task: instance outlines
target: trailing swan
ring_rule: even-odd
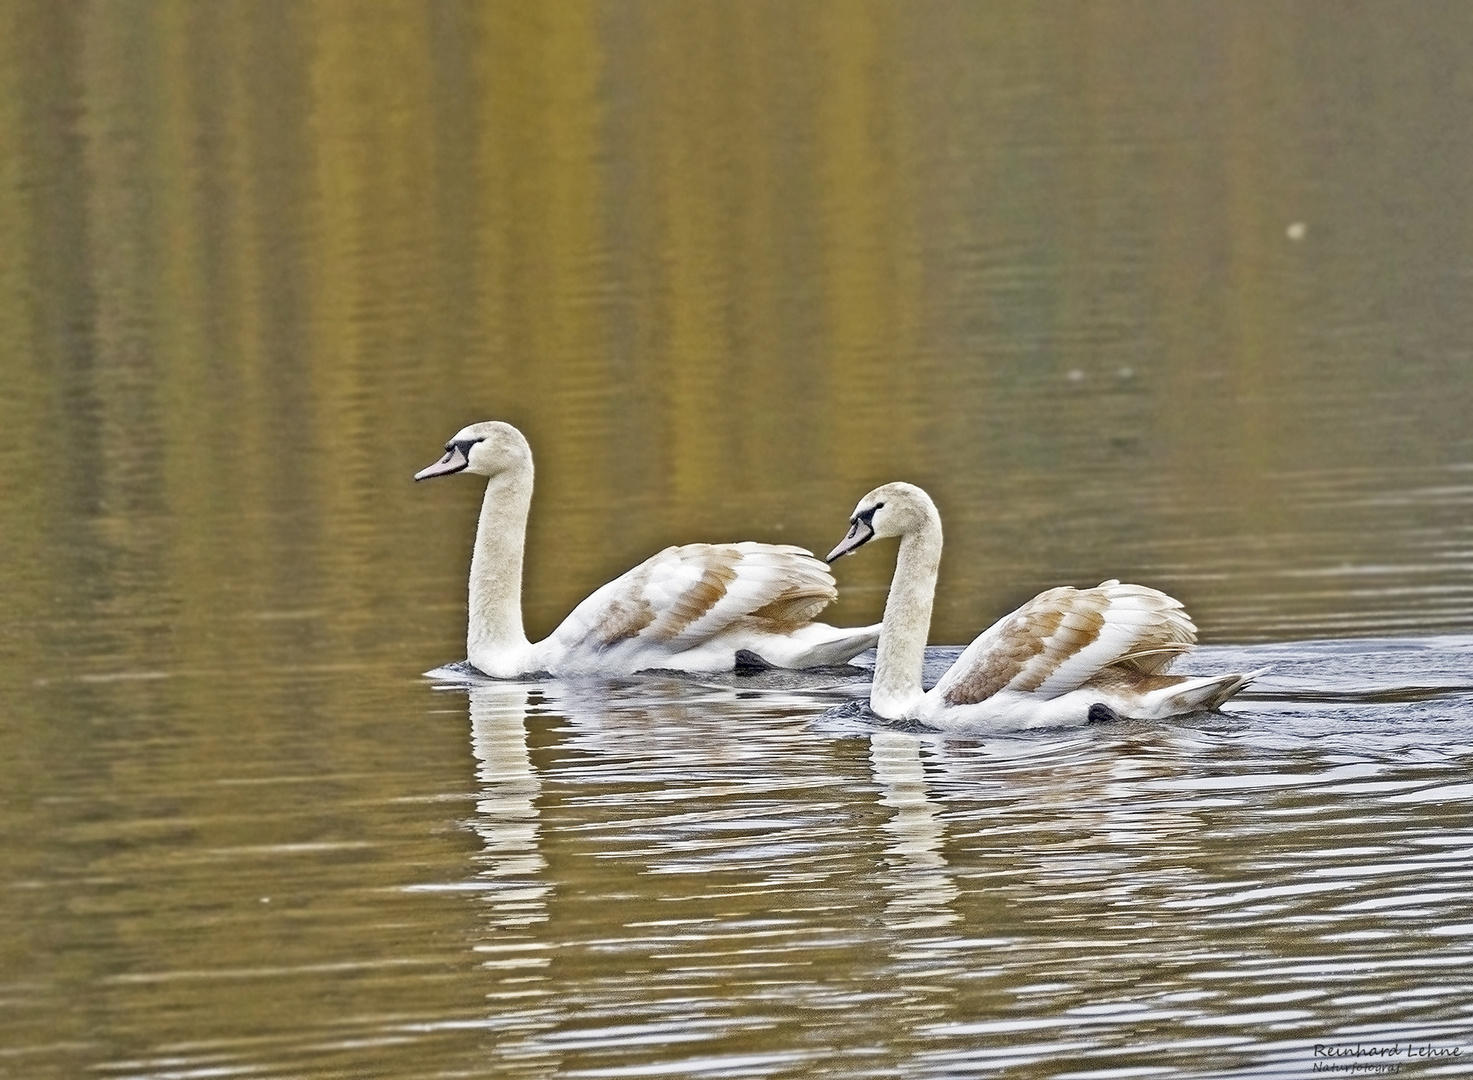
[[[827,557],[830,563],[875,538],[900,537],[896,567],[885,607],[870,700],[871,709],[884,719],[915,720],[931,727],[999,730],[1074,725],[1121,716],[1150,719],[1215,709],[1265,671],[1206,677],[1179,677],[1162,674],[1174,658],[1193,649],[1197,630],[1177,600],[1153,589],[1111,580],[1091,589],[1057,588],[1045,591],[980,634],[929,692],[922,690],[922,669],[942,546],[941,520],[933,502],[920,487],[894,482],[871,491],[856,506],[847,535]]]
[[[521,592],[526,527],[533,489],[533,460],[526,438],[510,424],[492,421],[467,426],[446,443],[443,458],[415,474],[416,481],[463,471],[488,477],[470,569],[467,644],[469,663],[487,675],[503,679],[532,674],[613,676],[654,669],[708,672],[733,669],[739,651],[748,651],[773,667],[798,668],[842,664],[877,642],[880,627],[838,628],[811,621],[838,594],[827,566],[802,548],[751,542],[670,546],[592,593],[545,640],[530,643],[522,627]]]

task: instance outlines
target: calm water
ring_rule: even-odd
[[[0,4],[0,1073],[18,1078],[1316,1076],[1316,1065],[1379,1061],[1423,1077],[1473,1073],[1473,216],[1468,5],[1212,4],[209,4],[14,0]],[[1274,666],[1222,715],[1002,739],[868,728],[829,710],[864,693],[863,674],[464,686],[420,675],[463,654],[464,582],[480,483],[408,480],[462,424],[492,416],[523,427],[539,461],[525,597],[529,630],[543,634],[590,589],[671,541],[752,538],[832,547],[856,499],[879,481],[910,479],[937,497],[948,535],[932,641],[957,645],[1042,586],[1120,576],[1169,589],[1188,603],[1207,643],[1186,670]],[[881,550],[839,564],[838,623],[876,619],[892,563]]]

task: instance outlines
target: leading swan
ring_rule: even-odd
[[[710,672],[733,669],[739,651],[748,651],[774,667],[797,668],[842,664],[877,642],[880,627],[836,628],[811,619],[838,594],[826,565],[799,547],[746,542],[720,545],[691,544],[666,548],[589,595],[547,639],[530,643],[522,627],[521,592],[526,528],[533,487],[533,459],[526,438],[509,423],[490,421],[466,426],[446,443],[443,458],[415,474],[415,481],[462,472],[489,477],[478,524],[470,572],[467,644],[469,662],[481,672],[500,679],[536,674],[617,676],[652,669]]]
[[[931,727],[1003,730],[1071,725],[1123,716],[1149,720],[1217,708],[1264,671],[1208,677],[1179,677],[1162,674],[1174,658],[1193,649],[1197,630],[1177,600],[1149,587],[1108,581],[1093,589],[1057,588],[1045,591],[980,634],[929,692],[923,690],[922,670],[942,546],[941,522],[935,504],[920,487],[894,482],[875,489],[861,499],[851,517],[848,533],[828,556],[830,563],[875,538],[900,537],[896,567],[885,607],[869,707],[884,719],[917,721]]]

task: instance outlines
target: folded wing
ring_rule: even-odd
[[[594,592],[574,609],[551,637],[561,650],[602,652],[619,647],[651,647],[673,655],[698,646],[740,623],[782,634],[808,624],[838,593],[827,567],[806,550],[793,546],[743,542],[730,544],[690,544],[665,549]]]
[[[975,704],[1005,690],[1048,697],[1059,696],[1117,670],[1137,675],[1159,675],[1175,657],[1193,649],[1197,631],[1178,601],[1154,589],[1109,581],[1091,590],[1062,587],[1045,591],[982,633],[963,653],[935,689],[948,706]]]

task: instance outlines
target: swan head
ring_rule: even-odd
[[[512,425],[497,421],[488,421],[470,425],[462,429],[445,443],[445,456],[415,474],[415,481],[464,471],[490,477],[510,469],[531,469],[531,451],[525,437]]]
[[[850,518],[850,527],[844,538],[826,557],[829,563],[855,550],[872,539],[901,536],[929,528],[940,529],[939,514],[932,500],[920,487],[903,482],[895,482],[876,488],[861,499]]]

